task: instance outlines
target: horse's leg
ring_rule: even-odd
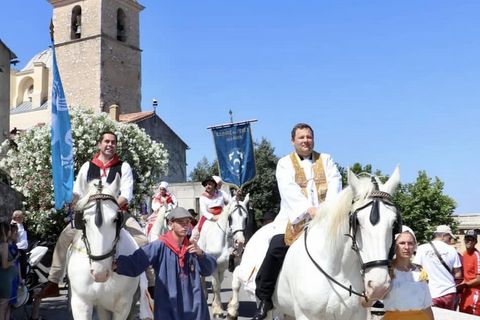
[[[227,308],[227,317],[232,319],[236,319],[238,317],[239,299],[239,295],[238,295],[241,285],[240,279],[238,277],[238,272],[239,268],[236,268],[233,273],[232,276],[232,296]]]
[[[214,299],[213,297],[212,306],[212,313],[214,317],[218,316],[222,317],[223,315],[223,311],[220,294],[221,290],[221,283],[223,279],[223,271],[218,269],[212,274],[212,288]]]
[[[125,320],[128,318],[130,311],[130,305],[125,305],[125,307],[123,308],[121,308],[120,312],[116,313],[113,313],[113,315],[112,320]]]
[[[135,319],[137,313],[135,308],[136,304],[139,300],[141,291],[140,290],[140,285],[135,292],[134,296],[133,297],[129,313],[127,317],[128,320],[132,320]]]
[[[72,311],[72,315],[75,320],[91,320],[93,311],[93,306],[92,306],[88,304],[72,291],[71,302]]]
[[[96,307],[96,312],[98,320],[110,320],[111,318],[111,312],[99,306]]]

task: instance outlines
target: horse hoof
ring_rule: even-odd
[[[226,319],[229,320],[237,320],[238,318],[238,316],[232,316],[228,314],[227,315]]]

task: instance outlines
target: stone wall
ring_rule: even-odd
[[[154,141],[163,143],[169,154],[168,170],[167,175],[160,179],[170,182],[168,183],[181,182],[186,182],[186,152],[187,146],[167,124],[157,116],[155,114],[154,116],[138,122],[138,126],[145,129],[146,132]]]
[[[9,126],[9,111],[10,89],[10,58],[11,54],[9,49],[4,46],[0,42],[0,69],[1,67],[0,76],[0,143],[4,141],[6,137],[3,132],[7,133],[10,131]]]
[[[132,1],[120,0],[86,1],[49,0],[54,7],[53,14],[53,20],[55,28],[55,40],[58,64],[68,105],[92,108],[96,112],[100,112],[112,104],[118,104],[122,113],[140,112],[141,58],[141,51],[139,47],[139,12],[143,7]],[[77,39],[72,39],[71,29],[72,21],[72,11],[76,6],[81,6],[81,37]],[[118,41],[116,35],[117,11],[120,7],[126,15],[126,42]]]
[[[23,198],[23,195],[0,181],[0,219],[8,218],[6,219],[11,220],[11,216],[14,210],[23,208],[22,202]]]

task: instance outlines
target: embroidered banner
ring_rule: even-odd
[[[251,134],[250,123],[241,123],[218,127],[213,127],[212,129],[219,167],[220,175],[224,182],[241,187],[253,179],[256,174],[254,151]]]

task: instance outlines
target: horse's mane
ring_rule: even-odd
[[[330,250],[337,250],[340,245],[344,245],[346,239],[344,235],[348,233],[349,223],[349,213],[364,204],[374,187],[370,178],[360,178],[355,195],[350,185],[344,189],[334,198],[321,204],[318,209],[317,214],[310,224],[312,229],[321,225],[323,226],[325,243],[323,244]]]

